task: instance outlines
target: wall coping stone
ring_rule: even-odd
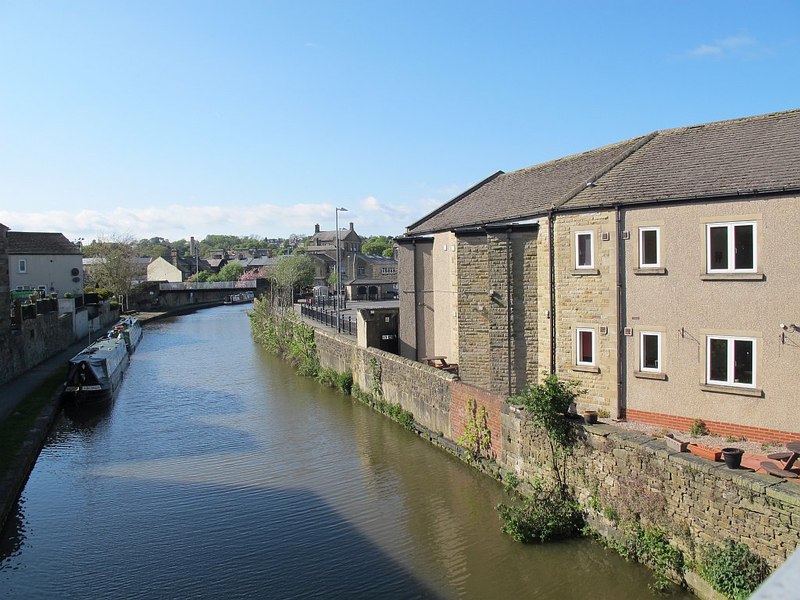
[[[643,444],[643,447],[647,448],[657,455],[662,458],[668,459],[670,455],[677,453],[677,452],[667,447],[666,443],[660,439],[655,439],[650,441]]]
[[[781,481],[776,484],[771,486],[766,489],[766,495],[787,504],[791,504],[795,506],[800,506],[800,486]]]

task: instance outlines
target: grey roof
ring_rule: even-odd
[[[589,209],[619,204],[716,198],[800,190],[800,110],[789,111],[654,132],[648,135],[509,173],[495,174],[410,226],[406,234],[413,235],[528,218],[545,214],[552,207],[567,209]]]
[[[270,257],[264,256],[255,258],[249,261],[248,267],[253,267],[272,266],[278,263],[284,257],[282,256]]]
[[[355,255],[361,260],[373,264],[392,264],[397,265],[397,260],[393,257],[386,257],[381,255],[365,254]]]
[[[8,255],[81,255],[82,251],[77,245],[72,243],[61,233],[25,232],[7,231]]]
[[[598,181],[596,187],[586,189],[567,204],[569,208],[592,207],[618,203],[632,203],[760,194],[800,189],[800,110],[796,110],[661,131],[623,162]]]

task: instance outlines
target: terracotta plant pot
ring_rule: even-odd
[[[744,453],[742,449],[734,447],[722,448],[722,457],[727,467],[731,469],[738,469],[741,464],[742,457]]]
[[[668,448],[675,451],[680,452],[687,452],[688,442],[680,440],[677,438],[675,438],[673,434],[667,434],[664,439]]]
[[[715,462],[720,461],[722,453],[719,449],[699,444],[689,444],[688,448],[691,453]]]

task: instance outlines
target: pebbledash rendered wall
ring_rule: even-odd
[[[613,524],[602,515],[614,512],[622,518],[637,512],[645,522],[664,525],[674,543],[692,556],[695,549],[705,542],[742,541],[775,568],[800,544],[800,486],[766,475],[729,470],[721,463],[714,463],[687,453],[676,453],[667,449],[663,441],[606,424],[582,426],[580,440],[569,463],[568,482],[575,487],[579,500],[599,529],[613,531]],[[342,372],[350,370],[361,389],[370,390],[375,370],[373,364],[379,367],[384,398],[412,412],[417,423],[431,431],[428,437],[454,441],[460,437],[469,418],[466,408],[469,399],[486,408],[492,439],[492,454],[501,471],[515,473],[522,481],[549,476],[548,450],[542,434],[533,428],[522,411],[506,403],[503,397],[465,384],[452,375],[413,361],[371,348],[359,348],[352,339],[316,329],[316,341],[321,365]]]

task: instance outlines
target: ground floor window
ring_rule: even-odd
[[[755,339],[729,336],[707,336],[707,368],[706,379],[709,384],[713,384],[746,387],[755,387]]]
[[[661,334],[657,332],[642,332],[640,336],[640,370],[644,372],[661,372]]]
[[[596,366],[595,337],[595,329],[581,328],[576,329],[576,340],[577,344],[576,351],[576,364],[583,366]]]

